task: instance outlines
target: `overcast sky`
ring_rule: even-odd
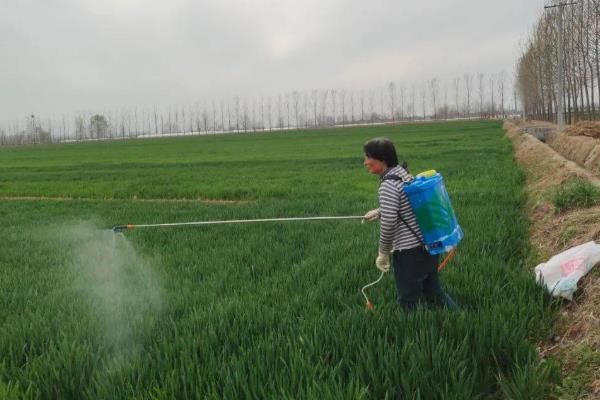
[[[374,88],[391,81],[408,85],[438,77],[449,83],[453,77],[467,73],[494,73],[504,70],[512,76],[520,44],[543,10],[544,0],[422,0],[249,0],[0,0],[0,122],[35,114],[44,117],[85,110],[181,105],[234,96],[251,97],[274,95],[292,90]]]

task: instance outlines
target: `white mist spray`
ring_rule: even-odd
[[[96,228],[91,222],[82,222],[64,227],[62,237],[69,251],[69,265],[72,285],[74,289],[89,305],[89,311],[102,328],[99,333],[104,346],[114,355],[112,368],[119,369],[121,364],[138,352],[141,345],[140,337],[150,329],[160,313],[161,307],[161,286],[153,269],[156,261],[139,254],[123,234]]]

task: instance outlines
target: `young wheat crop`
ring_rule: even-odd
[[[541,399],[554,377],[539,361],[531,337],[545,333],[556,313],[526,267],[528,226],[523,214],[523,174],[512,160],[512,149],[497,121],[355,128],[287,133],[141,140],[0,149],[0,269],[0,392],[14,397],[99,399],[142,398],[356,398],[473,399],[501,393],[516,397],[521,392]],[[389,136],[413,172],[435,168],[443,174],[466,238],[443,276],[444,286],[461,307],[461,312],[420,309],[409,314],[398,308],[391,276],[370,292],[376,309],[366,312],[359,288],[379,276],[373,262],[377,249],[378,226],[351,221],[325,221],[134,230],[111,242],[102,230],[118,224],[335,215],[359,215],[376,206],[377,179],[362,169],[362,143],[375,136]],[[196,200],[237,200],[231,204]],[[188,199],[170,203],[164,199]]]

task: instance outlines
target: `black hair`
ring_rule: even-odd
[[[385,163],[389,169],[398,165],[398,159],[394,144],[390,140],[386,138],[376,138],[371,140],[364,144],[363,149],[365,154],[368,158],[372,158],[381,161],[385,162]]]

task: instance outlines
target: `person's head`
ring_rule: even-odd
[[[383,174],[388,169],[398,165],[398,160],[396,151],[393,143],[388,138],[375,138],[364,144],[363,149],[365,157],[363,164],[367,167],[368,171],[374,174]]]

